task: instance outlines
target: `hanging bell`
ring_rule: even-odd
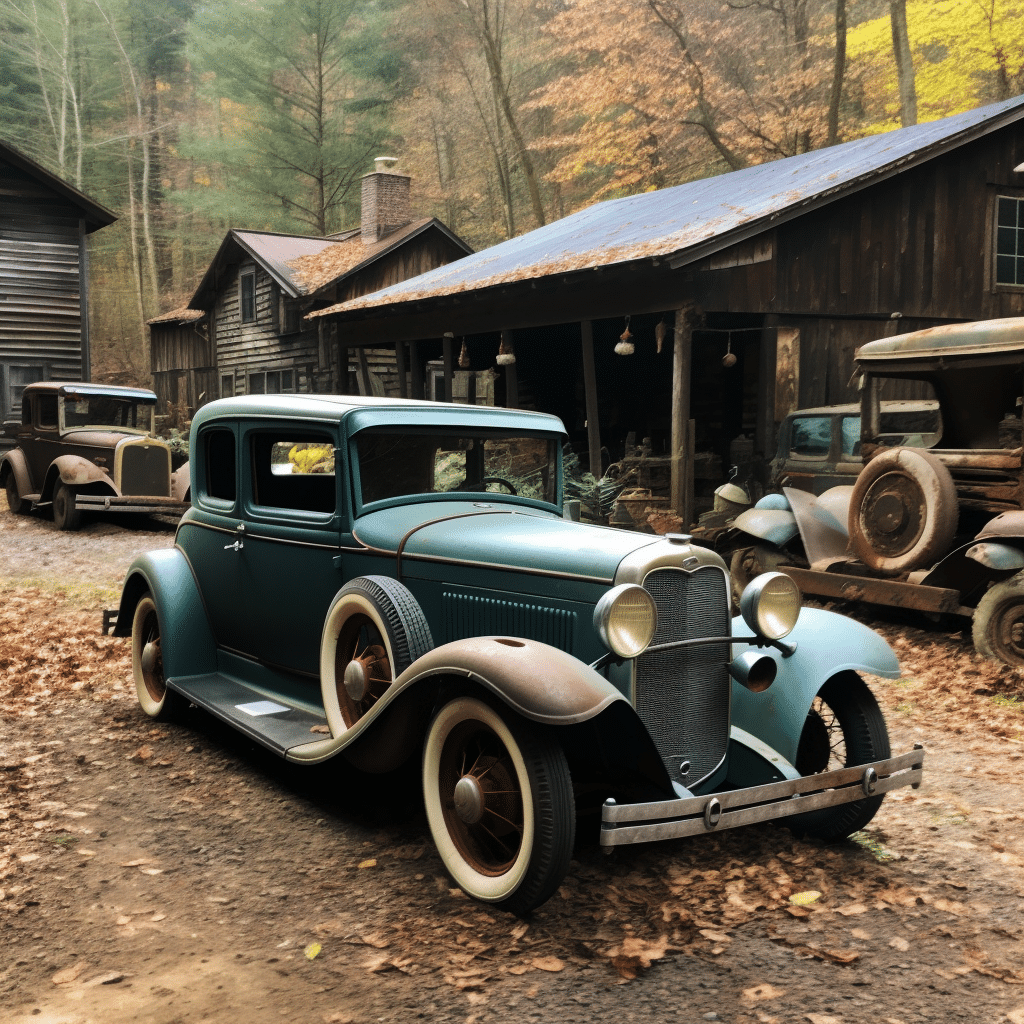
[[[516,360],[515,354],[508,349],[505,345],[504,338],[500,342],[496,363],[500,366],[505,366],[515,364]]]
[[[470,360],[465,341],[463,338],[460,354],[458,360],[458,364],[461,369],[469,369],[470,365]]]

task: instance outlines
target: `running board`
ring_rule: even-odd
[[[217,672],[166,680],[168,687],[284,758],[290,748],[310,743],[318,738],[318,734],[330,735],[325,714],[317,714],[289,702],[278,695],[270,696],[232,677]]]

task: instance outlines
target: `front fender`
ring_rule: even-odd
[[[787,509],[755,508],[743,512],[734,520],[733,527],[755,538],[764,540],[778,547],[783,547],[798,534],[797,522],[793,512]]]
[[[113,636],[130,636],[133,617],[139,601],[148,590],[155,601],[160,628],[164,674],[173,689],[174,678],[213,672],[217,669],[216,646],[197,584],[183,552],[178,547],[145,553],[134,560],[128,571],[123,588]]]
[[[7,452],[0,461],[0,483],[4,482],[8,473],[13,472],[20,497],[31,492],[31,483],[26,460],[23,452],[16,448]]]
[[[390,723],[405,719],[399,708],[415,707],[421,712],[444,686],[459,679],[491,693],[517,714],[544,725],[568,726],[586,722],[616,703],[624,704],[640,730],[646,733],[625,697],[600,674],[565,651],[540,642],[519,638],[493,636],[462,639],[436,648],[419,658],[394,681],[368,715],[332,739],[310,743],[288,750],[289,760],[321,761],[354,744],[362,736],[376,730],[377,723],[382,723],[386,735]],[[368,743],[387,743],[384,734],[368,738]]]
[[[754,693],[737,683],[732,683],[732,724],[760,739],[792,764],[795,760],[801,732],[813,699],[827,679],[846,671],[856,671],[889,678],[899,678],[900,670],[896,656],[886,641],[868,627],[851,619],[825,610],[803,608],[797,626],[785,641],[796,646],[796,652],[787,658],[770,646],[760,651],[777,662],[777,675],[771,686],[763,693]],[[738,617],[733,623],[734,634],[743,635],[750,631]],[[732,653],[734,658],[751,648],[746,644],[733,644]]]
[[[43,494],[44,499],[51,493],[58,476],[62,482],[69,486],[82,487],[99,484],[108,488],[112,494],[119,495],[120,493],[110,476],[88,459],[73,455],[63,455],[55,459],[48,472]]]

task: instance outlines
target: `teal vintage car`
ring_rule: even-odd
[[[468,895],[522,914],[550,897],[569,868],[578,812],[604,847],[689,835],[785,816],[800,831],[834,839],[864,828],[890,788],[920,784],[923,749],[892,758],[884,718],[859,672],[895,678],[899,669],[891,649],[872,630],[839,615],[801,608],[797,586],[779,572],[758,577],[743,594],[742,617],[731,619],[729,574],[721,558],[683,535],[655,536],[581,524],[563,510],[562,424],[549,415],[493,408],[336,396],[255,396],[214,401],[195,415],[191,435],[192,505],[178,527],[175,546],[137,558],[126,576],[114,633],[131,637],[134,680],[141,707],[155,719],[196,704],[292,762],[314,764],[339,755],[364,771],[384,772],[419,761],[428,824],[445,866]]]

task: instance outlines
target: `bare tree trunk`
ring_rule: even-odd
[[[839,110],[842,94],[846,62],[847,29],[846,12],[846,0],[836,0],[835,20],[836,24],[836,41],[833,74],[827,122],[827,145],[834,145],[838,140]]]
[[[890,0],[890,13],[894,53],[897,70],[900,98],[901,123],[904,127],[917,123],[917,105],[914,68],[910,47],[906,13],[906,0]]]

